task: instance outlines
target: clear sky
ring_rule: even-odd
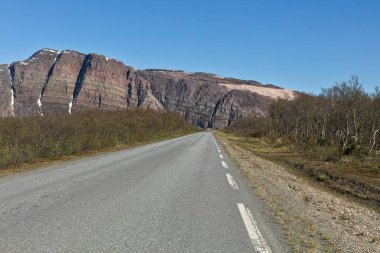
[[[163,68],[210,72],[225,76],[229,76],[274,84],[287,88],[319,94],[321,87],[328,87],[336,81],[347,80],[352,74],[358,74],[367,91],[373,91],[374,87],[380,85],[380,0],[260,0],[150,0],[102,0],[0,0],[1,37],[0,42],[0,63],[8,63],[26,58],[41,48],[72,49],[86,53],[95,52],[118,59],[139,69],[150,68]]]

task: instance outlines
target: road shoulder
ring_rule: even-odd
[[[282,226],[286,240],[295,252],[372,252],[380,252],[380,217],[379,213],[347,200],[311,185],[304,179],[290,173],[280,166],[256,156],[250,152],[238,146],[221,134],[216,134],[230,156],[238,165],[243,175],[248,179],[256,194],[262,198],[275,215],[276,219]]]

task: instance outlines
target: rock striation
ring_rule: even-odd
[[[145,70],[143,71],[138,71],[138,75],[147,80],[150,84],[154,95],[165,109],[178,112],[185,117],[185,119],[195,125],[205,128],[222,128],[232,123],[237,117],[246,116],[264,116],[267,112],[268,106],[273,99],[255,93],[243,90],[230,90],[218,84],[224,79],[211,74],[201,73],[189,73],[178,71]]]
[[[180,113],[190,123],[205,128],[222,128],[230,124],[239,117],[248,116],[262,116],[267,114],[269,104],[278,97],[292,99],[296,93],[271,85],[264,85],[255,81],[247,81],[230,78],[224,78],[210,73],[190,73],[182,71],[157,69],[137,70],[117,60],[96,54],[85,54],[70,50],[59,51],[50,49],[41,49],[26,60],[15,62],[9,65],[0,64],[0,116],[21,116],[68,113],[87,108],[96,108],[108,110],[119,110],[133,108],[149,108],[155,110],[168,110]]]

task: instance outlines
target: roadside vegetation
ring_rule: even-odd
[[[218,132],[217,136],[225,149],[234,161],[238,164],[242,174],[254,191],[272,211],[273,218],[282,226],[284,240],[291,248],[291,252],[379,252],[380,246],[380,212],[373,208],[358,203],[351,198],[328,189],[310,177],[302,176],[302,172],[290,168],[280,159],[285,159],[286,146],[276,147],[259,141],[263,139],[256,138],[249,141],[244,137]],[[289,151],[287,156],[294,156]],[[281,158],[276,157],[280,154]],[[276,161],[267,161],[271,159]]]
[[[236,144],[264,158],[292,168],[340,192],[354,196],[376,206],[380,206],[380,95],[378,88],[372,95],[365,92],[358,78],[354,75],[350,80],[337,83],[330,88],[322,90],[321,94],[317,96],[301,94],[294,100],[287,100],[279,99],[272,104],[269,111],[269,116],[264,118],[246,118],[237,120],[233,125],[224,130]]]
[[[0,171],[9,168],[31,163],[45,159],[57,158],[65,156],[75,155],[107,148],[118,147],[122,148],[141,143],[175,137],[191,133],[197,131],[196,128],[186,123],[178,114],[170,112],[159,112],[147,110],[109,111],[91,110],[89,111],[80,111],[71,115],[67,114],[54,116],[14,118],[4,118],[0,119]]]

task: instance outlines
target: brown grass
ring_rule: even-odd
[[[285,242],[292,247],[292,252],[379,252],[380,246],[379,216],[380,212],[377,208],[369,208],[366,203],[346,194],[342,194],[307,174],[303,171],[293,167],[284,161],[293,156],[302,160],[307,154],[298,154],[291,145],[284,140],[274,142],[263,139],[256,139],[248,141],[246,138],[242,139],[233,135],[217,132],[216,134],[226,150],[237,164],[258,196],[262,197],[266,204],[273,212],[275,220],[282,226]],[[270,161],[262,156],[270,157]]]
[[[273,177],[273,168],[266,164],[264,173],[260,165],[252,161],[253,156],[246,155],[249,151],[237,145],[241,150],[236,149],[235,142],[230,140],[235,137],[218,132],[217,135],[226,149],[233,159],[238,165],[241,170],[241,174],[247,178],[249,184],[255,192],[265,203],[272,211],[276,221],[283,229],[284,242],[291,247],[292,252],[333,252],[331,244],[327,239],[326,236],[321,234],[310,221],[306,212],[299,205],[295,205],[294,200],[284,193],[288,190],[284,190],[280,184],[273,185],[277,177]],[[300,191],[300,189],[292,183],[285,183],[294,191]],[[311,201],[309,197],[305,196],[302,202],[306,202]],[[259,148],[266,150],[263,146]]]
[[[315,154],[308,152],[301,152],[289,143],[281,139],[271,140],[264,138],[239,137],[235,135],[231,134],[220,133],[230,141],[262,158],[276,163],[287,168],[292,172],[302,176],[306,176],[317,184],[325,186],[335,191],[354,198],[367,205],[378,209],[380,206],[380,157],[378,154],[370,157],[361,158],[350,156],[346,156],[339,160],[330,159],[327,163],[326,158],[329,154],[321,154],[320,158]]]
[[[100,153],[119,150],[151,142],[180,136],[198,131],[195,127],[188,124],[178,115],[170,112],[160,113],[148,110],[132,110],[128,111],[82,111],[70,116],[70,115],[40,117],[8,118],[0,119],[0,174],[3,175],[35,168],[45,165]]]

